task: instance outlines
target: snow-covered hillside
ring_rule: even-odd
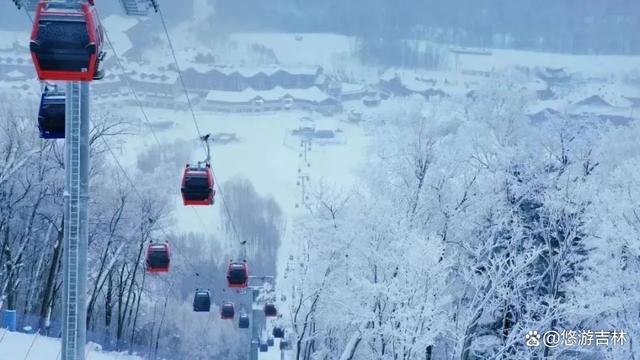
[[[0,329],[0,360],[16,360],[20,359],[35,360],[56,360],[60,359],[61,345],[59,339],[50,338],[42,336],[11,332],[4,329]],[[95,360],[142,360],[142,357],[128,355],[125,353],[105,352],[101,351],[99,345],[90,343],[87,347],[86,359]]]

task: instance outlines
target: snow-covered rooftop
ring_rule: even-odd
[[[315,75],[320,69],[316,66],[298,66],[286,67],[278,66],[272,65],[274,66],[248,67],[239,68],[231,67],[219,67],[213,68],[216,70],[226,74],[238,73],[245,77],[252,77],[261,73],[270,76],[280,71],[283,71],[291,74],[298,75]]]
[[[132,80],[149,83],[166,84],[175,84],[178,78],[178,73],[170,71],[166,71],[159,74],[157,73],[146,73],[146,72],[130,74],[129,76]]]
[[[348,93],[365,91],[368,87],[368,85],[351,83],[346,83],[346,82],[341,84],[342,93]]]
[[[13,70],[13,71],[7,73],[6,75],[7,77],[16,79],[17,78],[22,78],[26,76],[25,74],[17,70]]]
[[[23,32],[12,31],[0,30],[0,50],[4,50],[13,49],[19,46],[24,48],[28,48],[29,44],[30,33],[25,31]]]
[[[390,69],[381,75],[381,80],[388,81],[397,78],[406,89],[415,92],[425,92],[431,90],[440,90],[450,95],[464,95],[468,90],[468,84],[477,83],[478,77],[455,72],[439,71],[426,71],[399,69]]]
[[[32,61],[31,56],[27,49],[24,51],[15,51],[17,50],[4,51],[0,50],[0,64],[22,64],[32,66]]]
[[[232,103],[243,103],[248,102],[259,97],[260,98],[266,101],[276,101],[288,96],[292,97],[293,99],[313,101],[314,102],[321,102],[331,98],[329,95],[323,92],[318,87],[313,87],[305,89],[286,89],[279,87],[277,87],[271,90],[259,91],[249,88],[242,91],[235,92],[233,91],[210,91],[206,97],[206,101]]]
[[[138,19],[134,17],[127,17],[116,15],[111,15],[101,21],[105,29],[106,35],[117,52],[119,56],[130,50],[133,46],[126,32],[127,31],[139,23]],[[107,54],[107,58],[114,55],[109,46],[106,47]]]

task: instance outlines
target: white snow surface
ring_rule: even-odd
[[[126,33],[126,32],[139,23],[140,20],[134,17],[128,17],[116,15],[111,15],[103,19],[102,18],[102,23],[107,32],[107,36],[111,43],[107,52],[106,58],[113,56],[110,46],[113,46],[119,55],[124,53],[134,47]]]
[[[289,64],[319,65],[327,68],[331,68],[336,56],[353,53],[355,49],[355,40],[347,36],[335,34],[311,33],[297,35],[289,33],[238,33],[232,35],[231,39],[242,45],[259,44],[272,49],[279,61]]]
[[[458,58],[458,66],[459,70],[488,72],[512,66],[563,68],[571,72],[583,72],[592,75],[609,75],[612,73],[622,73],[630,71],[634,69],[639,69],[638,56],[611,55],[582,55],[562,54],[531,51],[496,49],[492,49],[491,55],[460,54]]]
[[[19,359],[40,360],[55,360],[60,358],[61,345],[59,339],[8,331],[4,329],[0,329],[0,360],[15,360]],[[86,360],[142,360],[142,358],[135,356],[127,355],[123,353],[105,352],[95,349],[100,347],[93,344],[87,344]]]
[[[212,167],[218,186],[236,176],[249,178],[260,195],[272,195],[286,214],[292,215],[296,213],[295,204],[300,195],[300,190],[296,185],[298,167],[311,176],[311,181],[326,178],[328,182],[341,186],[351,186],[355,180],[354,170],[364,159],[364,151],[367,141],[361,129],[357,126],[339,121],[344,116],[328,117],[315,113],[293,111],[274,113],[259,113],[248,115],[207,112],[195,112],[201,134],[223,132],[236,134],[240,142],[212,146]],[[155,131],[161,144],[172,143],[177,140],[193,140],[192,157],[184,162],[195,162],[204,158],[204,153],[196,140],[197,134],[189,112],[146,108],[147,113],[152,122],[176,122],[170,131]],[[304,117],[315,119],[316,126],[327,129],[341,129],[345,132],[348,146],[320,145],[313,146],[309,155],[311,167],[302,166],[299,156],[300,143],[298,139],[289,135],[290,131],[304,125],[299,121]],[[202,219],[206,219],[207,224],[206,233],[219,226],[218,213],[224,193],[216,196],[216,204],[209,207],[183,207],[179,184],[166,190],[175,198],[177,221],[173,230],[187,232],[202,228],[198,218],[193,216],[194,209]],[[123,163],[134,165],[140,152],[156,142],[143,121],[143,130],[147,134],[128,138],[118,156]],[[138,108],[123,108],[125,114],[139,113]],[[181,174],[182,168],[175,171]]]
[[[285,89],[278,86],[273,89],[260,91],[249,88],[242,91],[209,91],[206,100],[211,101],[222,101],[230,103],[240,103],[247,102],[259,97],[267,101],[276,101],[281,99],[288,95],[295,99],[306,100],[317,102],[321,102],[331,98],[329,95],[323,92],[318,87],[311,87],[307,89]]]
[[[0,30],[0,50],[9,50],[13,49],[16,45],[28,48],[30,33],[26,31],[16,31]]]

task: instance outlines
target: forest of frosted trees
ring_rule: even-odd
[[[640,293],[635,283],[640,271],[640,198],[638,125],[616,126],[590,119],[559,116],[533,124],[524,112],[534,95],[524,90],[509,73],[495,74],[471,97],[455,97],[429,101],[420,96],[393,98],[381,105],[374,118],[365,125],[372,142],[354,188],[335,187],[329,178],[314,182],[306,209],[288,225],[287,236],[294,237],[296,246],[285,260],[287,271],[277,276],[288,284],[277,290],[287,299],[282,322],[291,337],[295,359],[503,359],[562,358],[568,351],[603,352],[603,347],[531,348],[524,346],[525,335],[531,330],[624,330],[628,341],[608,348],[609,359],[633,359],[638,352],[632,340],[639,330]],[[178,142],[138,154],[138,171],[129,170],[127,177],[112,160],[120,155],[117,143],[140,126],[97,107],[93,116],[88,306],[89,339],[114,349],[144,349],[145,353],[171,354],[171,359],[243,359],[247,339],[237,328],[214,317],[203,323],[191,312],[191,298],[194,287],[224,288],[224,263],[236,253],[237,236],[249,241],[251,267],[260,273],[275,273],[278,245],[286,227],[277,202],[257,194],[249,180],[231,178],[224,186],[230,213],[222,213],[221,239],[174,232],[169,188],[179,183],[179,169],[197,143]],[[33,105],[7,98],[0,102],[0,196],[0,300],[4,309],[17,309],[19,326],[31,326],[39,332],[55,336],[59,330],[62,240],[63,160],[61,143],[40,141],[33,123]],[[143,265],[145,244],[168,240],[175,248],[171,278],[147,276]],[[229,216],[237,219],[238,233],[230,232]],[[224,294],[214,292],[214,303],[219,303]]]
[[[291,327],[298,346],[295,359],[479,359],[588,358],[586,353],[596,352],[608,359],[634,359],[638,355],[637,344],[631,341],[639,332],[640,294],[635,280],[640,270],[640,207],[638,124],[623,128],[583,119],[573,120],[560,116],[542,123],[532,123],[523,112],[532,97],[506,76],[495,75],[473,98],[454,98],[428,103],[422,97],[398,98],[381,111],[371,129],[375,137],[356,189],[336,188],[327,180],[316,185],[307,213],[294,225],[299,248],[286,267],[294,285],[290,298]],[[626,331],[627,341],[606,347],[586,346],[551,348],[525,346],[525,335],[530,331]]]

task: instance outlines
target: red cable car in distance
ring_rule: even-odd
[[[71,5],[46,1],[42,0],[37,6],[31,35],[30,50],[39,80],[88,81],[101,79],[104,75],[99,66],[100,62],[104,57],[103,46],[103,29],[92,1]]]
[[[192,167],[188,163],[185,167],[183,175],[181,190],[184,205],[211,205],[214,203],[215,191],[213,188],[214,182],[210,164],[206,163],[204,167],[198,165],[197,167]]]
[[[248,272],[248,268],[246,260],[242,262],[234,262],[230,260],[227,273],[228,288],[246,288],[248,285],[249,276]]]
[[[170,252],[168,243],[150,243],[147,249],[147,253],[146,260],[147,270],[152,273],[161,273],[169,271],[170,259]]]

